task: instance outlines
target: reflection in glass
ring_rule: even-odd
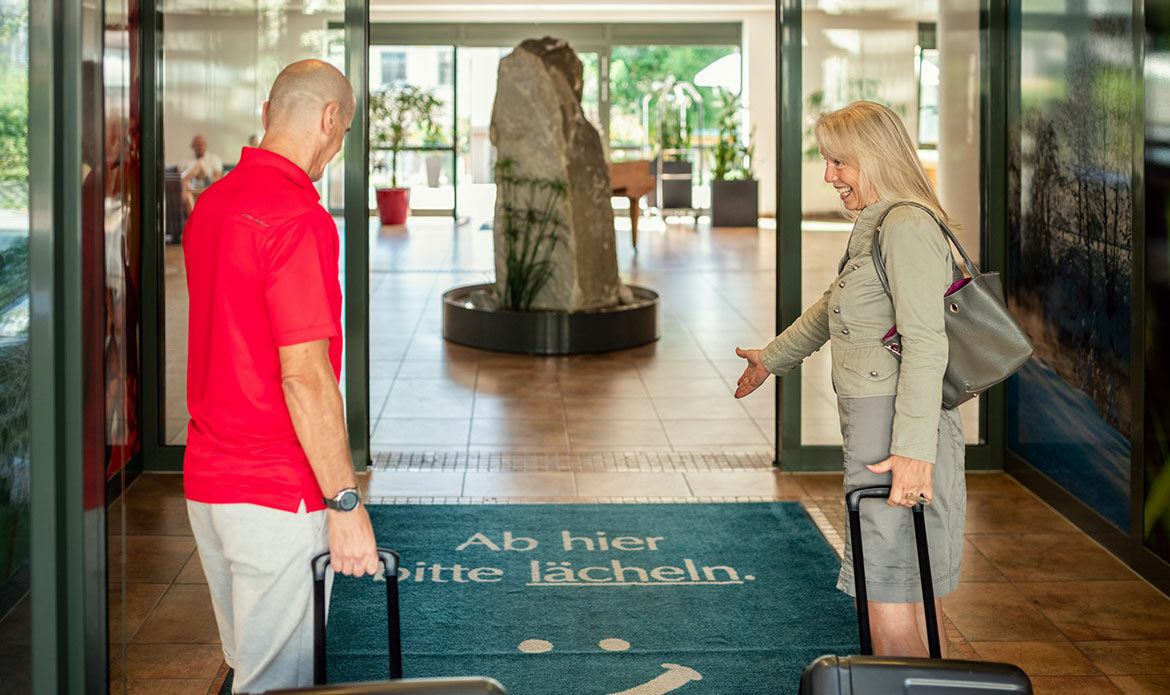
[[[979,245],[978,64],[979,56],[978,15],[973,9],[952,9],[953,3],[914,4],[892,11],[888,3],[864,0],[850,4],[847,12],[830,3],[806,3],[802,12],[803,161],[801,179],[802,219],[802,305],[815,303],[835,276],[838,260],[845,249],[852,226],[833,187],[823,181],[824,167],[812,128],[817,115],[860,99],[884,103],[903,119],[912,141],[919,143],[919,158],[936,187],[945,210],[963,224],[958,237],[975,258]],[[834,391],[831,382],[829,349],[822,349],[803,363],[801,381],[801,442],[805,445],[838,445],[842,443]],[[977,400],[961,406],[967,442],[979,442]]]
[[[29,513],[29,399],[28,172],[28,4],[26,0],[0,0],[0,669],[6,692],[23,693],[30,692],[29,614],[28,605]]]
[[[338,28],[343,19],[343,3],[339,0],[304,3],[294,0],[279,0],[260,3],[226,3],[215,0],[163,0],[162,5],[162,102],[165,212],[164,285],[165,300],[163,354],[165,361],[165,408],[163,443],[181,446],[186,440],[187,299],[180,233],[187,213],[183,198],[198,198],[199,185],[192,187],[183,175],[201,154],[205,161],[220,162],[225,176],[238,161],[242,147],[256,144],[262,136],[261,109],[274,78],[285,65],[300,59],[321,58],[344,70],[343,31]],[[331,163],[318,185],[323,203],[333,210],[340,225],[342,155]],[[195,146],[196,136],[202,136],[206,149]],[[371,74],[381,74],[378,62],[371,66]],[[214,165],[209,177],[215,180]]]
[[[1134,86],[1138,80],[1132,58],[1133,3],[1111,0],[1092,3],[1075,3],[1068,14],[1049,14],[1049,3],[1023,2],[1018,26],[1011,27],[1019,61],[1011,67],[1009,93],[1020,95],[1010,111],[1008,274],[1010,308],[1033,338],[1036,354],[1008,384],[1007,444],[1011,449],[1121,529],[1130,528],[1131,334],[1131,293],[1133,226],[1133,142],[1136,123]]]

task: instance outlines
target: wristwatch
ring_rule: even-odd
[[[323,498],[323,503],[331,510],[346,512],[356,509],[360,501],[360,497],[356,488],[347,488],[341,490],[332,498]]]

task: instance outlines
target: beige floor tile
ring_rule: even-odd
[[[182,585],[177,584],[170,586],[132,639],[131,644],[190,644],[194,643],[215,644],[219,642],[219,634],[207,586],[194,584]]]
[[[1116,686],[1105,676],[1044,676],[1032,679],[1033,695],[1108,695],[1120,693]]]
[[[1121,640],[1117,641],[1097,641],[1077,642],[1076,646],[1107,675],[1159,675],[1170,676],[1170,640]]]
[[[503,397],[486,394],[476,394],[472,418],[476,420],[481,418],[494,419],[564,419],[564,406],[559,394],[542,394],[527,396],[519,396]]]
[[[503,419],[475,418],[472,422],[470,441],[470,447],[485,446],[493,446],[537,449],[552,452],[569,450],[566,425],[564,419],[553,412],[553,419]]]
[[[662,397],[653,399],[654,407],[660,419],[664,420],[697,419],[750,421],[750,416],[738,401],[727,396],[706,397],[699,396],[695,397]]]
[[[832,472],[834,473],[795,473],[794,477],[805,490],[808,497],[820,499],[835,499],[840,501],[842,510],[844,509],[843,473]],[[783,461],[781,461],[781,469],[783,470]]]
[[[1110,679],[1119,690],[1125,695],[1165,695],[1170,692],[1170,676],[1156,675],[1152,676],[1111,676]]]
[[[573,473],[549,471],[523,472],[499,471],[486,472],[468,471],[463,490],[463,495],[469,497],[575,497],[575,485]]]
[[[1082,533],[1060,534],[969,534],[965,537],[982,552],[1005,575],[1015,582],[1062,581],[1115,579],[1137,579],[1134,573]]]
[[[575,472],[577,494],[581,497],[688,497],[692,494],[682,473],[654,472]]]
[[[371,472],[368,493],[369,497],[418,496],[424,497],[435,496],[458,496],[462,494],[464,477],[464,472],[414,471],[383,471],[375,470]]]
[[[662,425],[672,446],[689,447],[708,445],[715,451],[724,446],[752,446],[767,447],[769,443],[750,418],[744,418],[739,420],[664,420]]]
[[[645,379],[649,380],[698,379],[709,379],[713,378],[723,380],[722,375],[709,360],[692,360],[660,361],[656,359],[639,358],[635,360],[639,374]]]
[[[414,450],[431,451],[433,446],[466,446],[470,434],[471,418],[398,418],[382,417],[374,427],[371,437],[371,447],[377,450]]]
[[[1030,677],[1045,676],[1098,676],[1102,674],[1085,655],[1069,641],[1056,641],[1054,642],[975,642],[971,644],[982,660],[1013,664],[1024,670]]]
[[[735,388],[735,383],[716,378],[658,377],[653,378],[644,378],[647,393],[654,398],[704,397],[725,398],[731,398]]]
[[[595,398],[645,398],[648,394],[641,378],[636,376],[628,376],[600,379],[594,376],[584,375],[562,375],[560,381],[560,389],[566,399]]]
[[[987,641],[1059,641],[1065,638],[1060,631],[1027,599],[1013,585],[1005,583],[968,583],[960,583],[958,590],[944,598],[944,609],[947,615],[966,639],[973,643]]]
[[[529,374],[521,371],[487,372],[481,369],[476,381],[476,396],[487,395],[514,399],[541,396],[555,396],[560,394],[560,385],[555,371],[545,374]]]
[[[745,471],[687,471],[684,475],[693,494],[698,497],[731,496],[762,496],[788,500],[798,500],[805,497],[804,490],[792,476],[775,471],[763,470],[749,470]]]
[[[468,389],[460,389],[443,380],[405,379],[396,379],[380,416],[385,418],[471,418],[474,393]]]
[[[1153,639],[1165,639],[1170,621],[1170,599],[1142,581],[1125,581],[1017,583],[1018,589],[1070,639],[1076,641]]]
[[[571,451],[630,451],[632,447],[652,447],[669,448],[669,442],[659,422],[655,421],[588,420],[569,420],[568,425]]]
[[[435,361],[402,361],[397,371],[397,377],[410,380],[417,379],[440,379],[447,380],[459,385],[462,390],[473,390],[478,370],[478,363],[472,362],[437,360]]]

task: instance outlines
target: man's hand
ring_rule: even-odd
[[[933,464],[897,455],[893,455],[880,462],[866,466],[871,472],[879,474],[892,471],[891,493],[886,503],[892,506],[914,507],[920,500],[929,505],[933,498],[931,479]]]
[[[760,361],[760,350],[756,349],[744,350],[736,347],[736,355],[747,360],[747,365],[744,372],[738,380],[734,397],[738,399],[750,394],[766,381],[770,374]]]
[[[379,562],[374,535],[367,511],[362,504],[355,509],[347,512],[328,510],[330,563],[336,573],[354,576],[372,575],[376,573]]]

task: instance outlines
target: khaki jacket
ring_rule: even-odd
[[[953,264],[949,243],[935,222],[924,211],[904,205],[887,215],[879,241],[893,300],[885,292],[872,264],[871,249],[876,223],[891,201],[880,201],[863,209],[856,221],[838,274],[825,293],[761,352],[762,363],[773,374],[784,375],[827,342],[831,342],[832,380],[837,395],[844,398],[895,395],[895,413],[890,453],[932,463],[936,456],[943,376],[948,360],[948,345],[944,322],[944,294],[952,282]],[[880,343],[895,323],[902,335],[902,363]]]

